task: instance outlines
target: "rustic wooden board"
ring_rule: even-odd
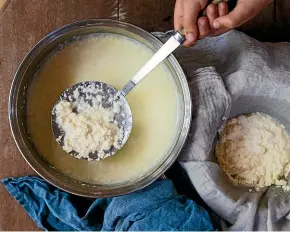
[[[119,20],[129,22],[138,26],[150,32],[155,31],[165,31],[173,29],[173,17],[175,0],[119,0]]]
[[[0,10],[4,4],[6,1],[7,0],[0,0]]]
[[[175,0],[0,0],[0,78],[1,82],[0,89],[0,145],[1,149],[0,160],[0,179],[10,176],[19,176],[33,174],[33,172],[24,161],[17,149],[10,133],[7,108],[9,90],[14,72],[25,55],[37,41],[50,31],[58,27],[73,21],[90,18],[108,18],[117,19],[135,24],[149,31],[165,31],[173,28],[173,12]],[[288,31],[288,27],[290,23],[290,0],[277,0],[254,19],[240,28],[245,32],[264,41],[290,39]],[[37,230],[36,226],[27,215],[19,204],[9,195],[0,183],[0,230]]]
[[[290,1],[288,0],[277,0],[275,6],[275,19],[276,27],[274,32],[272,32],[276,35],[277,39],[275,40],[280,41],[290,41],[290,32],[289,28],[290,24]]]
[[[110,18],[117,19],[118,5],[116,1],[112,0],[11,0],[0,17],[0,78],[1,82],[0,89],[0,145],[1,149],[0,164],[0,179],[10,176],[20,176],[32,174],[34,173],[28,166],[20,154],[12,138],[9,127],[7,105],[8,107],[8,96],[11,83],[14,74],[20,62],[32,46],[46,34],[50,31],[58,27],[73,21],[90,18]],[[7,193],[2,184],[0,184],[0,230],[36,230],[37,228],[19,204]]]
[[[240,27],[239,30],[243,31],[249,35],[262,41],[275,41],[275,36],[273,32],[274,29],[276,25],[275,24],[275,4],[274,2],[261,12],[254,18],[245,24]]]
[[[290,1],[288,0],[277,0],[275,6],[276,21],[280,28],[281,27],[286,27],[290,25],[290,19],[289,21],[290,16],[289,11],[290,13]]]

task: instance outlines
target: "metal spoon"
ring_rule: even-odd
[[[65,133],[56,121],[55,107],[61,100],[65,100],[69,102],[75,102],[76,100],[73,93],[74,91],[78,91],[78,96],[79,98],[83,97],[85,101],[91,105],[92,103],[86,99],[85,95],[86,94],[82,91],[88,87],[92,88],[93,87],[97,89],[99,93],[92,97],[101,97],[101,103],[104,108],[112,108],[113,106],[112,98],[116,101],[122,101],[120,113],[115,113],[114,118],[118,123],[118,127],[123,129],[124,133],[123,138],[119,141],[120,149],[126,142],[130,134],[132,127],[132,113],[129,105],[125,97],[138,83],[169,55],[178,47],[184,42],[185,38],[181,31],[175,33],[152,57],[120,91],[114,87],[106,83],[101,82],[97,81],[88,81],[79,83],[65,90],[59,98],[54,106],[52,111],[51,124],[53,133],[58,143],[62,146],[64,146],[64,139]],[[116,147],[112,146],[110,150],[104,151],[107,157],[115,154],[118,150]],[[98,154],[98,151],[93,153],[89,154],[89,160],[97,160],[101,159]],[[70,154],[78,158],[79,154],[73,150]]]
[[[184,43],[185,39],[183,28],[174,33],[169,39],[152,57],[133,77],[122,89],[121,92],[114,87],[106,83],[95,81],[88,81],[79,83],[69,88],[62,94],[53,108],[52,113],[51,121],[52,129],[54,135],[58,143],[62,146],[65,144],[63,143],[65,134],[56,121],[55,111],[55,107],[59,101],[64,100],[69,102],[73,102],[77,100],[73,97],[73,93],[76,89],[78,91],[80,97],[86,95],[81,91],[85,87],[90,86],[94,86],[101,92],[97,95],[102,97],[102,104],[104,108],[108,108],[112,107],[112,102],[108,100],[110,99],[107,94],[111,94],[114,98],[115,101],[121,101],[122,105],[120,113],[115,114],[114,118],[118,123],[118,127],[123,129],[124,133],[123,138],[119,142],[119,149],[113,146],[108,150],[104,151],[107,157],[112,155],[116,153],[127,141],[131,131],[132,127],[132,115],[130,107],[125,97],[137,84],[159,64],[165,59],[177,48]],[[101,159],[98,154],[98,151],[93,153],[89,154],[89,160],[97,160]],[[227,0],[214,0],[211,2],[217,4],[223,1],[229,1]],[[78,158],[78,153],[74,151],[70,152],[70,154]],[[85,100],[89,103],[91,102]]]

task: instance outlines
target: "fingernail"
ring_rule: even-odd
[[[186,33],[186,39],[189,43],[193,43],[195,41],[195,37],[193,33]]]
[[[213,23],[213,27],[216,29],[219,29],[220,28],[220,24],[216,19]]]

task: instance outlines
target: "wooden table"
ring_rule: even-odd
[[[0,90],[0,145],[1,149],[0,162],[0,179],[10,176],[18,176],[35,174],[31,168],[25,163],[16,146],[10,133],[7,108],[9,90],[14,73],[21,61],[34,44],[50,31],[70,22],[82,19],[93,18],[109,18],[129,22],[137,25],[149,31],[164,31],[172,28],[172,20],[174,4],[175,0],[5,0],[0,0],[0,77],[1,81]],[[280,41],[290,39],[289,34],[286,29],[289,23],[289,18],[288,14],[290,7],[289,0],[280,1],[275,2],[255,19],[243,27],[242,30],[255,37],[264,40]],[[25,212],[23,208],[10,196],[0,183],[0,230],[38,230],[35,225]]]

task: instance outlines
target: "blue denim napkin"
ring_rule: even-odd
[[[183,196],[177,194],[171,180],[160,180],[143,189],[130,194],[117,197],[109,198],[90,199],[76,196],[63,191],[55,187],[38,177],[25,177],[4,179],[2,182],[11,195],[22,205],[30,216],[37,224],[37,226],[45,230],[60,230],[64,231],[75,230],[82,230],[89,231],[96,230],[111,231],[115,230],[122,231],[133,230],[162,231],[177,230],[182,231],[197,230],[214,230],[209,216],[207,212],[193,201]]]

